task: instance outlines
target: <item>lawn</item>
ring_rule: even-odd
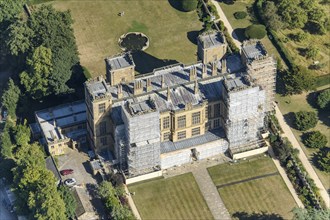
[[[193,43],[193,39],[197,36],[197,32],[202,29],[202,24],[199,20],[196,12],[182,12],[172,7],[168,1],[161,1],[139,0],[135,1],[123,0],[102,0],[86,1],[68,0],[66,1],[53,1],[52,3],[56,9],[63,10],[70,9],[74,22],[74,30],[80,55],[81,64],[90,70],[93,76],[105,74],[105,69],[104,58],[117,54],[122,52],[118,45],[118,40],[120,36],[128,32],[137,31],[142,32],[148,36],[150,40],[150,47],[141,55],[137,55],[152,60],[146,63],[153,63],[166,64],[176,62],[181,62],[187,64],[192,63],[197,61],[196,51],[198,47]],[[125,12],[123,16],[118,16],[118,12]],[[165,63],[160,61],[166,60]],[[147,65],[142,63],[141,65]]]
[[[249,215],[255,212],[256,213],[277,214],[286,219],[291,219],[292,215],[291,211],[296,205],[294,200],[281,177],[278,173],[274,175],[227,186],[218,188],[219,193],[232,217],[243,218],[242,213]],[[208,168],[211,177],[216,185],[220,185],[258,176],[277,172],[275,165],[269,157],[259,157],[251,159],[248,161],[242,161],[236,164],[231,165],[229,164],[223,164]]]
[[[131,185],[128,187],[130,192],[135,192],[133,199],[142,219],[213,219],[212,215],[205,201],[193,176],[192,173],[190,173],[166,179],[159,179]]]
[[[319,110],[315,106],[316,99],[313,93],[303,93],[303,94],[288,96],[284,96],[276,95],[276,99],[279,107],[282,113],[288,121],[288,124],[291,125],[291,128],[295,136],[299,142],[307,156],[311,159],[313,155],[317,150],[308,148],[306,148],[302,142],[301,135],[302,137],[302,132],[292,128],[292,116],[291,112],[296,112],[301,110],[306,111],[313,111],[317,112]],[[328,142],[327,146],[330,146],[330,127],[329,129],[330,122],[329,113],[325,111],[319,112],[319,116],[324,121],[319,121],[315,128],[311,130],[318,130],[327,136]],[[323,172],[318,169],[311,163],[323,184],[328,191],[330,188],[330,173]],[[330,85],[327,85],[317,89],[320,90],[330,87]]]
[[[244,34],[245,28],[254,23],[258,23],[256,19],[253,14],[252,8],[251,8],[254,2],[254,0],[237,0],[234,4],[230,5],[232,4],[219,3],[237,36],[241,42],[245,40],[246,40],[246,38]],[[261,39],[262,44],[263,43],[269,54],[274,55],[274,57],[279,58],[280,58],[280,56],[277,50],[267,36],[265,38]],[[234,13],[238,11],[244,11],[248,13],[248,16],[244,19],[239,19],[239,20],[234,17]],[[285,65],[284,61],[283,63],[282,61],[283,65]]]

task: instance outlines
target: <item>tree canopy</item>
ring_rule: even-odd
[[[37,99],[41,98],[49,94],[49,87],[50,75],[53,69],[52,66],[52,54],[51,49],[41,46],[35,49],[31,57],[27,59],[28,70],[21,73],[20,78],[22,84],[25,88],[27,92],[29,92],[32,98]]]
[[[323,91],[318,95],[317,100],[317,102],[318,106],[322,109],[330,108],[330,89],[327,89]]]
[[[71,78],[73,66],[79,62],[78,53],[73,30],[71,26],[73,22],[69,11],[57,11],[50,5],[42,5],[26,20],[22,20],[18,19],[9,26],[7,35],[5,42],[11,54],[20,57],[27,57],[26,61],[28,69],[22,73],[21,82],[32,95],[37,98],[50,94],[58,94],[67,92],[69,89],[66,83]],[[29,89],[28,85],[31,85]]]
[[[289,94],[300,94],[304,91],[308,91],[314,89],[315,85],[315,75],[314,75],[309,71],[306,68],[302,67],[295,66],[291,69],[293,70],[288,70],[284,73],[283,77],[283,81],[285,85],[286,92]]]
[[[316,113],[311,111],[312,112],[304,111],[298,111],[300,112],[295,112],[294,115],[295,118],[294,123],[297,129],[303,131],[305,131],[314,127],[315,127],[318,121],[318,119]]]
[[[293,220],[312,220],[310,219],[317,220],[325,220],[329,219],[330,211],[329,209],[310,209],[298,208],[294,208],[292,212],[293,212],[294,215]]]
[[[17,87],[12,79],[9,79],[7,88],[4,92],[2,96],[2,105],[7,109],[8,113],[8,115],[12,118],[16,118],[16,110],[17,104],[19,100],[20,94],[20,89]]]
[[[261,39],[265,37],[267,32],[265,26],[263,25],[259,25],[253,24],[249,26],[245,29],[245,36],[250,39]]]
[[[316,156],[316,160],[315,160],[318,167],[322,170],[326,172],[330,173],[330,148],[326,147],[322,147],[317,153]]]
[[[306,138],[303,141],[303,142],[307,147],[314,148],[320,148],[324,147],[327,143],[327,137],[325,135],[318,131],[313,131],[311,132],[306,134]]]

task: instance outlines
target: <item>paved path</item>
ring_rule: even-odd
[[[192,172],[198,185],[205,200],[214,218],[215,219],[224,220],[231,219],[230,215],[223,202],[208,172],[205,168],[199,168],[201,169],[197,169]]]
[[[222,9],[217,1],[213,0],[211,0],[211,3],[216,7],[219,17],[220,15],[220,20],[223,21],[224,25],[227,29],[228,32],[231,36],[232,37],[235,44],[238,48],[241,48],[241,42],[237,40],[238,38],[235,32],[234,32],[232,27],[225,15]]]
[[[270,146],[268,151],[276,167],[289,190],[299,208],[304,208],[304,206],[300,199],[299,198],[291,182],[286,174],[285,170],[284,169],[280,164],[279,160],[276,159],[275,155],[271,146]]]
[[[128,189],[126,185],[124,185],[125,191],[127,195],[128,201],[128,203],[133,213],[137,220],[141,220],[141,217],[139,213],[137,208],[136,207],[134,202]]]
[[[304,167],[309,175],[309,177],[313,179],[316,185],[319,189],[320,194],[323,199],[324,200],[327,207],[330,208],[330,202],[329,195],[320,180],[316,173],[312,167],[308,159],[294,135],[292,131],[288,125],[285,121],[283,116],[280,110],[277,105],[275,105],[276,115],[276,116],[283,131],[282,135],[283,137],[287,137],[292,144],[293,148],[295,148],[299,150],[299,152],[298,156]]]
[[[213,166],[229,161],[230,159],[221,154],[211,158],[193,162],[192,163],[183,165],[178,167],[170,168],[164,171],[162,175],[166,178],[171,177],[190,172],[192,172],[197,183],[208,206],[215,220],[224,220],[231,219],[230,215],[225,206],[211,178],[208,173],[207,168]]]

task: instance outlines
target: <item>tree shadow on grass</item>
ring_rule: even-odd
[[[189,31],[191,32],[187,32],[187,37],[191,43],[195,44],[196,46],[197,44],[197,38],[199,34],[199,31]]]
[[[283,114],[285,122],[292,128],[297,129],[294,124],[294,113],[292,112],[290,112],[288,113],[284,115]]]
[[[179,11],[184,12],[181,7],[180,2],[181,1],[175,0],[168,0],[169,4],[174,8]]]
[[[142,74],[151,73],[154,69],[159,68],[165,66],[171,65],[179,63],[179,62],[175,60],[163,59],[163,60],[153,56],[143,51],[136,51],[132,52],[132,57],[136,66],[135,65],[135,70],[140,74]]]
[[[263,212],[259,213],[252,212],[254,213],[241,212],[237,212],[233,214],[233,217],[237,218],[241,220],[284,220],[284,218],[279,215],[280,214],[271,213],[267,213]]]
[[[243,41],[248,39],[245,37],[245,28],[237,28],[233,30],[233,34],[234,32],[237,37],[234,37],[232,33],[232,37],[241,42],[243,42]]]

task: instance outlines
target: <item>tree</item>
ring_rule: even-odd
[[[13,80],[11,79],[9,79],[7,88],[4,92],[2,96],[2,102],[3,106],[7,109],[8,113],[8,115],[12,117],[12,118],[16,118],[16,110],[18,99],[19,101],[20,92],[19,88],[15,85]]]
[[[34,33],[32,29],[31,28],[27,26],[27,23],[21,20],[17,20],[9,26],[8,30],[8,34],[6,43],[11,55],[17,56],[21,54],[23,54],[27,52],[31,49],[31,41],[33,37]]]
[[[313,209],[315,208],[309,209],[299,208],[295,207],[292,211],[294,215],[293,219],[296,220],[311,220],[309,219],[318,220],[325,220],[329,219],[330,211],[329,209]]]
[[[298,130],[305,131],[314,127],[315,127],[318,121],[318,119],[316,113],[311,111],[312,112],[304,111],[294,112],[294,123],[295,125]]]
[[[315,85],[315,76],[309,71],[306,68],[302,67],[295,66],[290,70],[286,71],[283,76],[283,80],[287,94],[299,94],[303,92],[304,91],[308,91],[314,89]]]
[[[245,11],[238,11],[234,13],[234,17],[237,19],[242,19],[246,18],[247,14]]]
[[[316,46],[312,45],[307,48],[306,49],[306,57],[309,59],[315,59],[317,56],[319,52],[319,50]]]
[[[277,13],[277,7],[276,7],[274,2],[270,1],[266,1],[263,6],[262,16],[267,26],[268,27],[276,31],[284,27],[284,25],[281,18]]]
[[[34,12],[27,22],[27,24],[35,33],[32,40],[34,49],[35,48],[42,46],[50,49],[52,53],[51,59],[52,65],[52,69],[49,75],[49,93],[59,94],[67,92],[69,88],[66,84],[69,79],[71,78],[73,66],[79,62],[78,52],[72,27],[71,26],[73,22],[69,11],[57,11],[50,5],[43,5]]]
[[[16,145],[20,146],[24,146],[28,144],[30,141],[30,135],[31,135],[29,127],[26,126],[26,119],[24,123],[24,124],[17,125],[14,129],[15,133],[14,138],[15,136]]]
[[[306,138],[303,141],[303,142],[307,147],[314,148],[320,148],[324,147],[327,143],[327,137],[325,135],[318,131],[313,131],[306,134]]]
[[[198,2],[197,0],[180,0],[181,8],[182,10],[187,12],[191,11],[196,10]]]
[[[23,11],[23,6],[26,2],[26,0],[9,0],[11,1],[5,0],[0,0],[0,9],[1,7],[0,14],[0,22],[4,21],[5,20],[10,20],[17,16],[17,15]]]
[[[317,100],[317,102],[318,106],[322,109],[330,108],[330,89],[327,89],[323,91],[318,95]]]
[[[28,71],[25,71],[20,74],[20,79],[22,84],[25,88],[31,95],[35,99],[39,99],[49,94],[50,93],[49,88],[50,75],[52,71],[52,53],[50,49],[42,46],[35,48],[32,56],[27,59]]]
[[[261,39],[265,37],[267,32],[265,26],[261,25],[257,25],[253,24],[253,25],[248,26],[245,31],[245,36],[250,39]]]
[[[319,168],[324,171],[330,173],[330,148],[326,147],[324,147],[320,149],[315,156],[316,158],[316,163]]]
[[[65,204],[66,210],[65,215],[66,213],[67,218],[71,218],[73,219],[75,215],[75,212],[77,204],[75,199],[72,193],[68,188],[64,186],[60,186],[59,188],[59,192],[61,197],[63,200]]]
[[[287,0],[279,0],[278,11],[280,14],[284,22],[288,24],[290,28],[303,28],[307,22],[308,20],[307,11],[298,6],[297,5],[297,1]]]

